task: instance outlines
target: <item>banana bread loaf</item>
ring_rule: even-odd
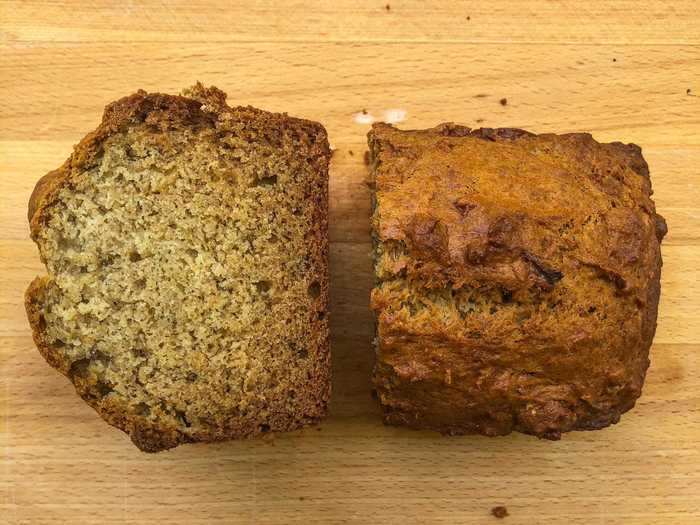
[[[617,422],[622,413],[632,408],[641,393],[656,323],[661,262],[660,242],[666,231],[664,219],[655,212],[647,164],[636,144],[599,144],[589,134],[537,135],[518,129],[476,129],[447,124],[423,131],[400,131],[387,124],[375,124],[368,138],[375,189],[374,227],[376,284],[370,301],[377,317],[375,384],[386,422],[454,434],[504,435],[514,430],[552,439],[569,430],[598,429]]]
[[[143,451],[158,451],[186,442],[220,440],[294,429],[324,416],[329,396],[327,187],[330,152],[325,130],[320,124],[252,108],[227,106],[224,92],[198,84],[179,97],[140,91],[107,106],[101,126],[85,137],[62,167],[40,179],[28,204],[31,232],[49,276],[36,278],[26,293],[26,308],[36,344],[47,361],[70,379],[79,393],[107,422],[130,434],[132,441]]]

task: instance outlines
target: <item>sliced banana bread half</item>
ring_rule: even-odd
[[[589,134],[537,135],[518,129],[472,129],[448,124],[424,131],[403,131],[378,123],[369,134],[371,167],[376,185],[374,223],[377,282],[371,297],[378,321],[375,382],[387,422],[453,433],[506,434],[514,430],[554,439],[569,430],[602,428],[618,421],[622,413],[632,408],[641,393],[656,323],[661,263],[660,242],[666,231],[665,220],[654,211],[648,167],[636,145],[619,143],[599,144]]]
[[[73,382],[79,395],[109,423],[128,433],[136,446],[151,453],[186,442],[213,441],[295,429],[324,417],[330,392],[330,363],[328,331],[328,164],[331,155],[325,129],[318,123],[247,107],[228,107],[224,92],[198,84],[179,96],[139,92],[107,106],[100,126],[82,140],[62,167],[39,180],[29,202],[29,226],[49,275],[37,278],[26,292],[26,306],[36,345],[47,361]]]

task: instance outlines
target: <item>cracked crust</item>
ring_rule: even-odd
[[[387,124],[375,124],[368,136],[372,170],[376,188],[373,227],[377,281],[370,302],[377,316],[377,357],[374,378],[386,422],[453,433],[506,434],[515,430],[555,440],[569,430],[601,428],[617,422],[640,396],[656,324],[661,263],[660,242],[666,232],[665,220],[655,212],[647,164],[636,144],[599,144],[589,134],[537,135],[518,129],[471,129],[449,123],[421,131],[401,131]]]
[[[303,144],[303,152],[310,160],[314,180],[309,183],[319,190],[305,196],[304,206],[309,206],[312,227],[307,234],[307,252],[311,267],[309,279],[314,281],[313,300],[314,322],[308,325],[308,343],[314,350],[315,366],[309,377],[314,382],[288,413],[274,412],[262,422],[254,416],[244,420],[234,418],[222,425],[210,425],[185,431],[176,424],[150,419],[135,412],[128,399],[100,392],[102,385],[91,367],[76,372],[76,362],[68,361],[61,347],[55,346],[48,334],[43,305],[52,276],[36,278],[25,293],[25,306],[36,346],[46,361],[72,381],[78,394],[110,424],[128,433],[136,446],[145,452],[156,452],[188,442],[214,441],[253,436],[269,431],[292,430],[325,417],[330,393],[330,354],[328,330],[328,241],[327,178],[330,153],[325,130],[319,123],[267,112],[250,107],[230,107],[226,105],[226,95],[215,87],[207,88],[198,83],[181,97],[141,91],[108,105],[98,128],[81,140],[65,163],[39,180],[29,200],[28,215],[32,239],[39,244],[62,193],[73,188],[84,174],[98,166],[102,160],[105,144],[113,137],[134,128],[149,131],[155,136],[165,136],[172,131],[214,130],[222,136],[231,129],[250,141],[260,141],[293,157],[297,151],[289,144]],[[45,263],[47,254],[40,250]]]

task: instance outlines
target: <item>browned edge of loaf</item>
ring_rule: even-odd
[[[111,103],[105,108],[100,125],[74,146],[73,152],[61,167],[46,174],[37,181],[28,203],[28,217],[31,238],[36,241],[38,233],[47,220],[49,210],[63,187],[71,185],[71,180],[83,170],[92,168],[100,161],[103,143],[110,137],[126,130],[129,126],[145,123],[165,131],[172,128],[205,125],[213,126],[220,114],[225,113],[257,121],[261,124],[275,129],[293,128],[319,138],[310,150],[315,169],[326,177],[326,190],[324,195],[318,195],[314,207],[313,224],[317,225],[311,242],[319,246],[324,262],[320,270],[320,291],[317,301],[319,311],[328,312],[329,298],[329,285],[328,204],[327,191],[328,169],[332,153],[329,146],[325,128],[318,122],[289,116],[285,113],[274,113],[247,106],[231,107],[226,104],[226,94],[214,86],[206,87],[198,83],[187,92],[197,98],[159,93],[148,93],[142,90]],[[240,428],[233,432],[204,434],[193,437],[184,435],[174,427],[167,427],[142,420],[134,421],[116,403],[107,406],[91,395],[90,386],[79,381],[73,383],[78,394],[104,421],[128,434],[135,445],[144,452],[158,452],[189,442],[209,442],[252,437],[264,432],[258,427]],[[41,298],[49,277],[35,277],[25,292],[24,303],[34,342],[47,363],[73,381],[68,373],[70,365],[62,360],[44,337],[45,323],[41,310]],[[318,422],[326,415],[330,398],[330,369],[326,369],[325,377],[320,377],[319,388],[323,389],[323,404],[306,423]],[[325,334],[319,355],[328,357],[330,351],[329,334]],[[290,420],[285,430],[295,430],[301,425]]]

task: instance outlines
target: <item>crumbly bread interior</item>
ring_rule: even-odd
[[[228,438],[296,427],[323,415],[328,395],[327,321],[326,317],[327,269],[321,265],[325,249],[313,234],[324,229],[312,204],[325,195],[325,181],[301,147],[284,151],[248,131],[218,130],[211,126],[188,126],[157,133],[148,123],[132,126],[104,140],[100,162],[65,184],[53,202],[45,223],[35,236],[49,275],[43,282],[37,308],[41,311],[42,336],[56,361],[87,400],[101,412],[117,411],[116,421],[141,448],[156,450],[182,442]],[[153,437],[166,429],[170,438]]]

